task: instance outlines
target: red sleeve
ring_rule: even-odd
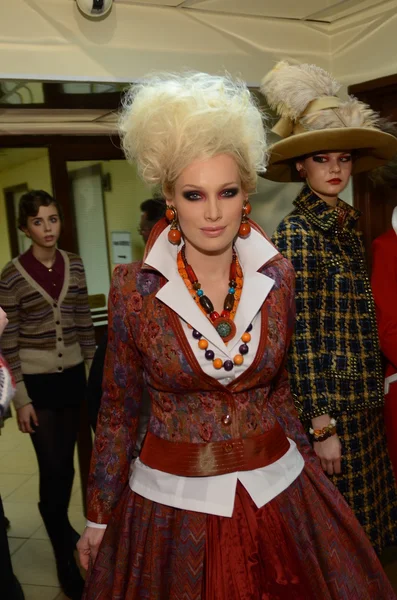
[[[373,258],[373,262],[371,282],[375,302],[378,326],[381,349],[388,361],[397,369],[397,253],[391,244],[387,243],[387,239],[378,239],[372,244]]]
[[[87,499],[88,511],[88,519],[95,523],[106,524],[126,484],[137,436],[138,419],[143,387],[143,369],[140,355],[131,332],[130,323],[126,308],[126,303],[121,290],[124,266],[120,266],[115,270],[109,295],[109,312],[108,341],[104,369],[103,392],[97,426],[89,479]]]

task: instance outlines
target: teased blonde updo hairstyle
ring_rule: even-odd
[[[175,181],[184,169],[195,160],[204,160],[220,154],[231,154],[238,164],[244,190],[248,192],[256,188],[257,172],[265,172],[266,140],[261,113],[245,83],[230,76],[213,76],[206,73],[189,73],[181,74],[165,73],[152,76],[131,87],[124,99],[119,124],[120,133],[126,158],[137,164],[139,174],[146,183],[161,186],[166,196],[171,196]]]

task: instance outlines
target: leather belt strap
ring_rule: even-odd
[[[280,458],[288,451],[290,444],[278,421],[272,429],[260,435],[253,437],[232,439],[206,443],[172,442],[156,436],[148,431],[140,457],[140,461],[149,467],[168,473],[188,477],[211,476],[240,471],[254,470],[271,464]]]

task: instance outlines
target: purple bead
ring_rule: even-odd
[[[206,350],[205,353],[205,357],[206,359],[211,361],[214,360],[215,356],[214,351],[212,350]]]
[[[203,335],[196,330],[193,330],[192,335],[194,336],[192,337],[198,340],[201,339],[202,336]]]
[[[243,344],[239,347],[239,351],[241,355],[244,355],[248,353],[249,352],[249,348],[247,344]]]
[[[223,366],[226,371],[230,371],[232,370],[234,366],[232,361],[230,360],[226,360],[223,365]]]
[[[246,332],[248,332],[248,333],[252,331],[253,327],[252,323],[247,327]]]

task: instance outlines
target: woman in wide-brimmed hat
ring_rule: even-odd
[[[263,79],[262,90],[271,106],[281,118],[274,130],[283,138],[271,147],[267,179],[283,182],[302,181],[304,185],[294,202],[295,208],[279,225],[273,237],[275,245],[292,262],[296,272],[297,324],[289,356],[288,368],[295,401],[307,430],[311,433],[314,449],[323,467],[354,510],[377,552],[397,540],[397,496],[395,479],[387,450],[382,408],[384,402],[382,369],[373,300],[360,236],[356,229],[359,212],[338,198],[353,174],[378,168],[397,153],[397,138],[382,130],[384,123],[368,106],[352,97],[344,101],[336,96],[340,86],[327,72],[313,65],[292,65],[282,61]]]

